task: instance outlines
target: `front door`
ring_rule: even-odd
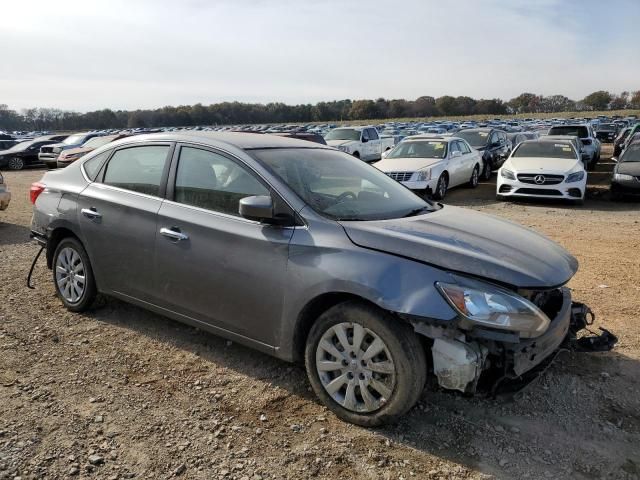
[[[251,195],[272,195],[265,184],[242,162],[224,153],[197,147],[183,145],[179,149],[173,196],[162,204],[158,217],[158,235],[156,241],[157,288],[162,300],[161,306],[179,314],[269,345],[276,345],[275,328],[281,317],[289,244],[293,229],[263,224],[240,217],[238,213],[240,199]]]

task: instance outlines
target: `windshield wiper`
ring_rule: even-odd
[[[426,210],[431,211],[432,211],[432,208],[428,206],[424,206],[411,210],[410,212],[403,216],[404,217],[408,217],[415,216]]]

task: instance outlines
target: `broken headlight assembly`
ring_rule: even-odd
[[[436,287],[446,300],[463,319],[461,327],[471,328],[477,326],[517,332],[521,338],[534,338],[543,334],[547,329],[550,323],[549,319],[537,306],[514,292],[489,284],[469,279],[459,279],[464,281],[459,284],[454,284],[437,282]]]

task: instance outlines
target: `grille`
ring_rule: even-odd
[[[401,182],[405,181],[409,181],[412,176],[414,172],[388,172],[387,175],[397,181]]]
[[[562,193],[560,191],[551,189],[533,188],[521,188],[516,191],[516,193],[533,195],[554,196],[562,196]]]
[[[519,181],[523,183],[541,185],[553,185],[561,183],[564,179],[564,175],[552,175],[542,174],[524,173],[517,176]],[[544,179],[542,183],[535,182],[536,177],[541,177]]]

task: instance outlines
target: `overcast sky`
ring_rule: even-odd
[[[225,101],[311,103],[324,100],[386,97],[414,99],[422,95],[445,95],[508,99],[524,91],[548,95],[559,93],[578,99],[599,88],[615,92],[640,89],[640,57],[637,52],[640,0],[404,0],[400,1],[312,0],[111,0],[107,1],[25,0],[2,2],[0,30],[0,102],[16,109],[37,106],[87,111],[100,108],[129,109]]]

